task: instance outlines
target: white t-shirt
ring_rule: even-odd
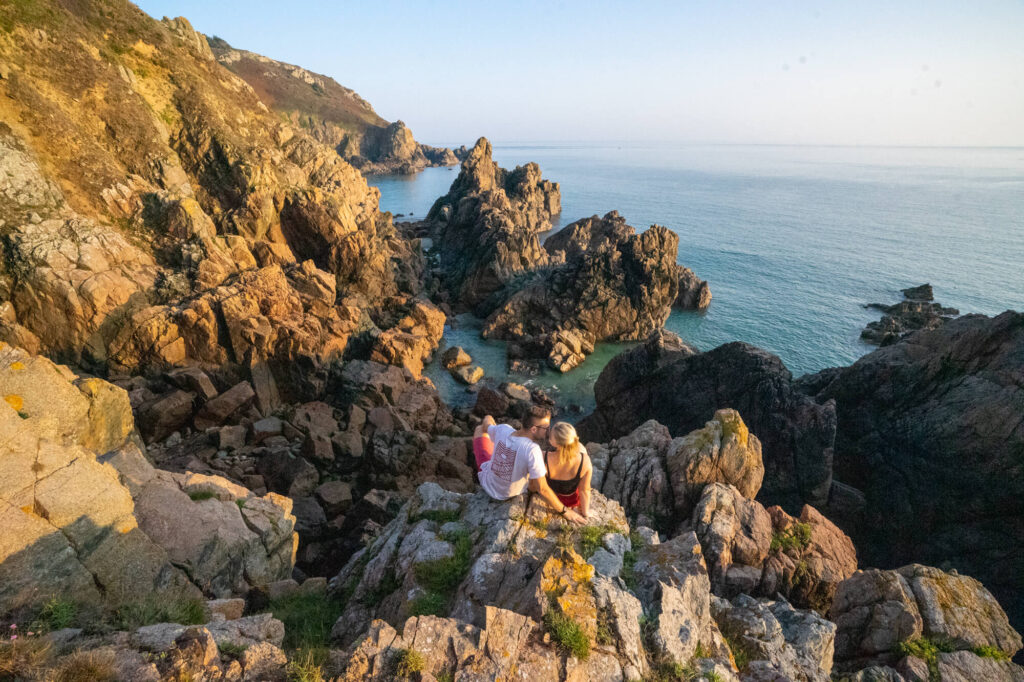
[[[527,484],[527,479],[543,478],[547,474],[541,449],[531,438],[513,436],[514,428],[505,424],[489,427],[488,432],[494,446],[493,457],[481,465],[479,479],[482,487],[491,497],[501,500],[508,499],[522,493]]]

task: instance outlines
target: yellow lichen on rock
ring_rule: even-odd
[[[22,397],[16,394],[9,394],[4,396],[4,401],[9,405],[15,410],[20,412],[23,407],[23,401]]]

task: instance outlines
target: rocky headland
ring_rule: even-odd
[[[340,130],[381,124],[366,103],[328,79],[209,41],[182,18],[155,21],[128,3],[35,1],[0,5],[0,636],[0,678],[36,680],[505,680],[937,680],[1022,680],[1024,670],[1009,660],[1020,652],[1020,492],[1022,315],[967,316],[906,336],[851,365],[795,380],[777,357],[742,343],[700,352],[660,329],[673,306],[703,310],[711,299],[708,285],[678,263],[678,237],[658,225],[639,233],[616,213],[579,220],[541,242],[560,210],[559,188],[532,163],[507,172],[494,164],[486,138],[469,150],[456,181],[423,223],[395,226],[356,166],[346,162]],[[471,431],[485,413],[514,423],[535,406],[562,407],[541,391],[481,376],[470,357],[454,348],[441,362],[477,386],[473,409],[451,409],[424,374],[455,311],[471,311],[485,319],[485,335],[508,340],[515,360],[572,369],[602,340],[647,338],[607,366],[596,387],[597,410],[578,425],[594,462],[593,516],[575,529],[530,495],[499,503],[479,491],[473,472]],[[367,127],[353,146],[416,150],[408,129],[393,123],[377,142]],[[327,98],[318,111],[293,106],[294,86]],[[239,76],[243,64],[267,83]]]
[[[442,147],[434,147],[417,142],[409,128],[401,120],[390,123],[376,114],[371,104],[330,77],[308,71],[302,67],[277,61],[255,53],[234,48],[221,38],[212,37],[207,40],[217,61],[250,85],[263,103],[320,142],[335,149],[342,158],[365,174],[412,174],[430,166],[454,166],[466,156],[465,146],[454,150]]]
[[[881,346],[890,345],[910,333],[921,330],[934,329],[959,315],[959,311],[954,308],[945,307],[935,302],[931,284],[926,284],[902,290],[904,300],[892,305],[876,303],[868,304],[866,307],[882,311],[885,315],[878,321],[869,323],[861,334],[861,338],[870,343]]]

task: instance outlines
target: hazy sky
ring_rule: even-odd
[[[389,0],[346,2],[195,0],[142,0],[139,5],[154,17],[185,15],[201,32],[218,35],[234,45],[328,75],[364,96],[385,119],[404,119],[420,141],[435,144],[470,143],[481,134],[497,141],[655,141],[806,144],[1024,145],[1024,3],[1019,0],[814,2],[749,0],[730,2],[530,2],[396,2]]]

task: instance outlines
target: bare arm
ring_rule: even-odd
[[[545,478],[529,479],[528,487],[531,492],[538,493],[548,504],[554,511],[560,512],[564,506],[547,483]],[[581,525],[585,523],[585,519],[572,509],[567,509],[563,515],[568,520],[576,524]]]
[[[579,488],[581,502],[580,507],[582,516],[586,518],[589,517],[589,509],[591,497],[591,481],[593,470],[591,461],[588,454],[584,453],[585,462],[584,463],[584,471]]]

